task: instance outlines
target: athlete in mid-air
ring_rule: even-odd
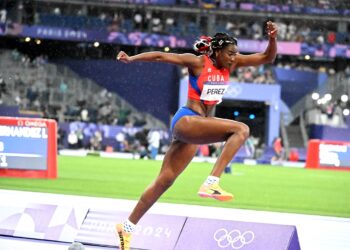
[[[127,220],[115,226],[119,237],[121,249],[126,250],[130,248],[131,236],[136,224],[147,211],[174,182],[187,166],[195,155],[200,144],[206,144],[218,142],[226,142],[210,174],[198,191],[199,196],[212,198],[222,201],[228,201],[234,198],[232,194],[223,190],[219,185],[219,179],[225,168],[249,135],[249,127],[243,123],[226,119],[213,118],[213,111],[216,104],[220,102],[228,86],[230,72],[239,67],[260,65],[273,62],[276,56],[277,46],[276,40],[277,34],[277,28],[275,24],[269,21],[267,25],[268,43],[266,50],[262,53],[257,53],[249,55],[243,55],[238,52],[237,40],[225,33],[218,33],[213,37],[203,37],[194,44],[194,49],[202,54],[198,56],[189,53],[181,54],[158,52],[148,52],[129,57],[123,50],[117,54],[117,61],[128,63],[140,61],[147,62],[161,62],[174,64],[187,67],[189,74],[189,81],[188,100],[186,106],[180,108],[174,116],[171,125],[173,139],[163,161],[161,169],[159,174],[151,185],[147,187]]]

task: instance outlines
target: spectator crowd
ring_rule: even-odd
[[[64,6],[52,4],[42,5],[36,5],[31,18],[18,18],[19,12],[26,8],[18,6],[18,10],[14,9],[8,11],[0,6],[0,22],[4,22],[7,18],[8,22],[17,22],[58,27],[68,27],[76,29],[102,29],[110,31],[128,32],[135,31],[179,36],[200,35],[205,34],[209,35],[214,32],[221,31],[228,32],[241,39],[264,39],[264,24],[266,17],[257,17],[253,18],[233,13],[229,15],[223,15],[220,11],[209,13],[214,19],[197,12],[195,6],[199,7],[205,4],[213,4],[219,11],[222,6],[230,4],[239,10],[242,4],[251,3],[265,5],[270,5],[318,8],[322,10],[332,9],[339,10],[348,9],[350,14],[350,5],[348,1],[323,0],[314,1],[298,0],[281,1],[277,0],[272,1],[258,0],[235,1],[229,0],[181,0],[176,2],[177,6],[190,5],[194,11],[178,11],[165,7],[160,10],[147,3],[138,2],[137,6],[125,4],[114,8],[100,6],[72,5],[68,4]],[[279,39],[285,41],[291,41],[322,44],[332,44],[336,43],[345,44],[350,42],[349,28],[346,22],[338,20],[331,21],[320,18],[313,20],[309,18],[284,18],[280,16],[279,18],[272,17],[279,27]]]

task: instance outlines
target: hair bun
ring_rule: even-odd
[[[200,40],[196,40],[193,46],[193,49],[197,52],[201,53],[202,54],[210,54],[211,50],[211,42],[212,38],[208,36],[202,36],[198,39]]]

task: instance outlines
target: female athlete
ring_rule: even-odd
[[[219,179],[225,167],[232,159],[249,135],[249,127],[243,123],[226,119],[221,119],[213,117],[214,106],[220,102],[228,86],[230,72],[238,67],[247,66],[255,66],[273,62],[276,56],[277,46],[276,40],[277,34],[277,26],[269,20],[267,24],[267,32],[269,40],[266,50],[262,53],[257,53],[249,55],[243,55],[238,52],[238,45],[236,39],[224,33],[218,33],[213,37],[203,37],[194,44],[194,49],[202,54],[198,56],[189,53],[181,54],[158,52],[148,52],[129,57],[124,51],[118,53],[117,60],[124,63],[129,63],[138,61],[149,62],[161,62],[174,64],[187,67],[189,74],[189,81],[188,100],[186,106],[180,108],[174,116],[171,125],[173,140],[164,158],[160,172],[152,184],[147,187],[127,220],[115,226],[120,242],[120,248],[124,250],[130,249],[131,236],[136,224],[147,211],[174,182],[187,166],[195,155],[200,144],[206,144],[218,142],[226,142],[210,174],[199,189],[198,196],[212,198],[222,201],[228,201],[233,199],[233,195],[219,187]]]

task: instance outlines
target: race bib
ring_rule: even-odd
[[[210,101],[216,101],[221,102],[222,100],[222,98],[226,91],[229,86],[228,84],[223,84],[223,82],[217,82],[215,83],[211,82],[208,82],[204,83],[202,91],[200,98],[201,100]]]

